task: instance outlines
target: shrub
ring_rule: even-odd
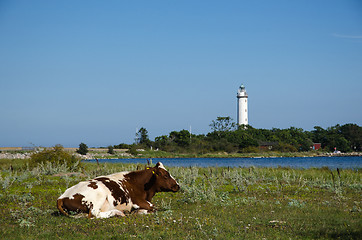
[[[283,152],[297,152],[296,146],[295,148],[293,145],[281,142],[280,143],[272,149]]]
[[[122,143],[118,145],[114,145],[114,148],[117,149],[127,149],[131,146],[130,145],[123,143]]]
[[[131,154],[135,156],[138,154],[137,149],[138,148],[134,145],[132,145],[127,152],[127,153]]]
[[[259,148],[254,146],[250,146],[246,147],[242,149],[242,153],[257,153],[259,152]]]
[[[30,160],[30,165],[33,166],[40,164],[50,163],[60,165],[65,163],[68,166],[72,166],[76,164],[79,160],[77,157],[68,152],[64,151],[64,149],[62,145],[55,145],[54,147],[50,149],[46,149],[41,152],[35,153],[31,155]]]
[[[108,153],[110,154],[114,154],[114,147],[112,146],[108,146]]]
[[[88,152],[88,146],[86,144],[82,143],[81,143],[79,144],[79,148],[76,152],[82,155],[86,155]]]

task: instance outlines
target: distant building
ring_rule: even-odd
[[[321,147],[321,143],[313,143],[312,149],[315,150],[319,150]]]
[[[243,84],[239,87],[237,95],[237,124],[240,125],[248,125],[248,96],[245,89],[245,88]]]
[[[278,145],[278,142],[260,142],[259,144],[259,148],[263,150],[272,150],[273,148],[274,147]]]

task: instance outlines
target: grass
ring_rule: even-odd
[[[179,193],[158,193],[152,201],[160,210],[148,215],[129,215],[121,218],[101,219],[71,218],[57,215],[56,200],[66,189],[82,180],[105,174],[126,170],[134,170],[141,167],[134,164],[100,164],[86,163],[75,172],[69,173],[69,167],[62,165],[40,165],[31,169],[25,164],[16,161],[6,165],[6,160],[0,160],[0,230],[2,239],[209,239],[359,239],[362,234],[362,204],[361,199],[362,187],[361,174],[359,170],[332,171],[327,168],[317,169],[263,168],[222,168],[174,167],[168,169],[182,187]]]

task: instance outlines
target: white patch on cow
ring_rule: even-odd
[[[141,208],[136,204],[133,204],[132,208],[137,209]]]
[[[175,178],[169,173],[171,178],[171,179],[175,180],[176,184],[179,185]]]
[[[151,202],[147,201],[147,202],[151,208],[152,206],[153,208],[153,204]]]
[[[67,189],[58,199],[68,198],[70,199],[74,199],[74,195],[79,194],[80,194],[84,195],[82,190],[79,190],[87,186],[89,184],[87,180],[86,182],[81,182],[75,185],[70,188]]]
[[[163,169],[167,171],[163,164],[160,162],[159,161],[159,166],[158,167]]]
[[[125,172],[121,172],[108,175],[106,177],[110,178],[110,179],[119,181],[124,179],[124,176],[130,172],[128,171],[123,171]]]

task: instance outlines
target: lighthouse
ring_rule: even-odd
[[[248,125],[248,96],[245,89],[244,85],[242,84],[239,88],[237,94],[237,122],[238,126],[243,125]]]

